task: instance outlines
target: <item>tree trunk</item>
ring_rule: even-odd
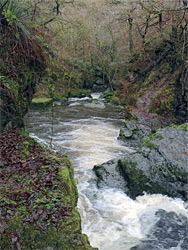
[[[133,22],[133,18],[129,15],[128,19],[129,25],[129,49],[131,53],[133,49],[133,41],[132,30]]]

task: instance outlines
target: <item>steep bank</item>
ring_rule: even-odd
[[[176,42],[172,43],[169,41],[163,41],[155,45],[149,44],[147,47],[140,51],[133,54],[129,62],[125,73],[124,80],[120,80],[122,87],[122,95],[125,100],[126,107],[130,109],[138,117],[147,118],[151,120],[158,117],[166,125],[173,122],[182,123],[187,121],[188,113],[188,75],[186,58],[182,59],[179,51],[181,51],[181,43]],[[177,46],[176,51],[174,48],[175,44]]]
[[[49,249],[84,249],[95,249],[90,246],[86,235],[81,234],[81,225],[80,216],[76,208],[78,196],[76,184],[74,178],[74,172],[72,164],[66,155],[61,155],[42,148],[39,144],[24,133],[24,137],[19,130],[13,130],[8,133],[4,133],[0,139],[1,143],[0,180],[0,187],[1,191],[0,198],[1,215],[0,224],[0,248],[3,249]]]

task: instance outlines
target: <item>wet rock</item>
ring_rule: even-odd
[[[134,122],[130,121],[127,123],[127,128],[131,131],[136,131],[137,130],[137,126]]]
[[[188,245],[188,219],[185,217],[181,215],[177,215],[176,213],[172,212],[167,213],[167,212],[163,210],[160,210],[156,212],[156,214],[159,218],[159,219],[147,236],[147,240],[134,247],[131,248],[131,250],[149,250],[154,249],[152,250],[170,249],[174,248],[177,249],[186,250]]]
[[[129,195],[134,198],[139,195],[142,195],[144,191],[151,193],[159,193],[168,195],[174,197],[179,197],[183,199],[188,199],[188,191],[187,187],[188,181],[188,164],[187,166],[188,158],[187,152],[188,132],[184,131],[177,128],[166,128],[160,130],[145,141],[140,148],[136,153],[127,155],[125,159],[118,162],[119,166],[124,176],[128,183],[129,191]]]
[[[120,135],[118,136],[128,138],[132,138],[133,134],[133,132],[127,128],[122,129],[120,131]]]
[[[161,129],[147,139],[145,141],[135,153],[127,153],[124,155],[124,159],[115,162],[101,165],[103,169],[100,173],[100,177],[104,184],[111,186],[114,181],[114,175],[113,170],[121,174],[125,180],[126,186],[125,185],[121,187],[131,198],[135,198],[145,192],[152,194],[157,193],[180,198],[184,200],[188,200],[188,152],[187,148],[188,136],[188,131],[184,129],[187,127],[184,125],[183,129],[172,127]],[[118,187],[120,185],[114,184]],[[112,163],[113,167],[110,167]]]
[[[107,186],[112,188],[116,188],[126,190],[127,183],[126,182],[122,175],[120,174],[119,169],[117,166],[117,160],[111,160],[101,165],[95,165],[93,169],[93,170],[98,178],[97,181],[98,186],[101,187]]]
[[[152,132],[156,132],[158,129],[162,128],[162,123],[156,118],[154,118],[151,122],[151,128]]]
[[[102,92],[106,90],[108,86],[107,81],[104,77],[103,79],[103,76],[96,76],[92,89],[93,92]]]
[[[147,122],[149,121],[142,119],[137,120],[139,121],[125,121],[124,127],[121,129],[119,134],[118,139],[124,141],[126,145],[131,146],[129,147],[134,147],[138,148],[139,145],[143,142],[142,138],[149,138],[152,132],[151,122]]]

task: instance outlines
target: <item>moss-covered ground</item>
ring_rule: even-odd
[[[68,157],[48,150],[42,147],[34,140],[29,137],[25,134],[14,128],[11,132],[2,134],[0,138],[0,149],[1,153],[0,164],[0,249],[6,250],[13,249],[32,249],[36,250],[49,249],[61,249],[65,250],[78,249],[95,249],[90,246],[86,235],[81,234],[81,225],[80,216],[76,209],[78,195],[74,175],[73,167]]]

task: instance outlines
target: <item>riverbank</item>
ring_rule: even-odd
[[[170,152],[171,145],[174,149],[176,142],[181,154],[177,153],[179,157],[184,154],[183,147],[183,135],[186,131],[184,126],[172,129],[173,134],[166,135],[172,130],[167,128],[161,132],[161,136],[150,137],[149,122],[143,127],[143,122],[134,124],[133,121],[129,122],[125,122],[124,117],[124,111],[123,107],[115,106],[105,103],[99,98],[97,103],[89,99],[74,99],[67,105],[59,105],[54,107],[53,114],[53,135],[51,135],[52,127],[52,114],[51,107],[39,108],[40,109],[31,108],[25,119],[25,124],[30,135],[44,145],[49,145],[51,136],[53,136],[53,146],[57,151],[68,154],[74,166],[79,194],[78,208],[82,219],[82,231],[87,234],[92,246],[97,247],[102,250],[114,250],[114,248],[122,250],[129,250],[133,247],[138,245],[142,242],[148,241],[146,249],[154,249],[157,245],[160,249],[165,248],[175,247],[180,244],[186,247],[187,239],[187,203],[181,199],[171,198],[166,195],[148,191],[148,186],[150,186],[149,177],[145,183],[146,177],[140,175],[142,171],[134,171],[134,165],[127,169],[124,160],[127,154],[131,156],[133,162],[133,157],[142,157],[139,163],[143,162],[144,166],[151,163],[152,169],[161,172],[158,166],[162,159],[158,152],[164,152],[164,149]],[[120,159],[123,164],[124,170],[130,177],[128,184],[127,191],[121,188],[125,186],[128,180],[123,179],[121,183],[115,167],[114,172],[112,169],[114,165],[110,163],[106,169],[106,174],[103,182],[98,183],[94,172],[93,171],[93,166],[98,165],[113,159]],[[163,173],[167,175],[168,179],[163,178],[165,184],[175,185],[175,178],[181,178],[176,169],[166,165],[166,172],[163,167]],[[126,141],[117,140],[120,128],[127,125],[122,131],[127,138]],[[162,239],[163,234],[163,224],[168,232],[166,239]],[[142,137],[145,137],[145,144],[135,155],[134,153],[143,142]],[[156,121],[152,127],[152,131],[156,131],[160,124]],[[147,158],[143,156],[142,152],[150,156],[151,162]],[[159,161],[155,160],[152,161],[152,156],[159,157]],[[114,180],[120,183],[118,186],[112,185]],[[112,178],[107,174],[111,170]],[[136,198],[130,198],[130,193]],[[182,234],[185,239],[182,244]],[[153,174],[150,179],[154,181]],[[173,215],[173,221],[169,220]],[[180,137],[175,135],[179,132]],[[143,128],[145,134],[141,133]],[[184,174],[183,179],[187,180]],[[152,245],[149,247],[152,238]],[[138,183],[140,179],[143,183]],[[148,193],[143,195],[143,191]],[[175,237],[173,231],[176,230]],[[165,143],[166,146],[160,147]],[[161,235],[156,234],[160,231]],[[179,148],[179,142],[182,146]],[[137,191],[133,189],[138,187]],[[138,167],[143,165],[137,164]],[[106,182],[106,175],[108,179]]]
[[[86,250],[95,249],[90,246],[86,235],[81,233],[81,222],[79,213],[76,209],[78,194],[74,176],[74,172],[73,167],[68,157],[64,155],[50,151],[44,148],[31,138],[24,132],[21,133],[18,129],[14,129],[9,132],[4,134],[0,137],[1,143],[1,157],[0,165],[1,169],[0,174],[0,187],[1,191],[0,198],[1,217],[0,224],[0,248],[3,249],[49,249],[82,249]]]

